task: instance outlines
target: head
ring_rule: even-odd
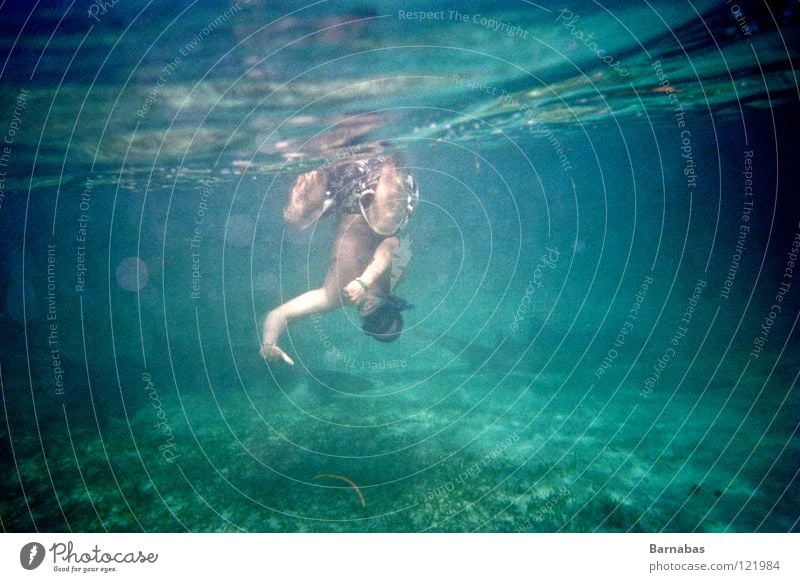
[[[381,342],[390,343],[395,341],[399,338],[404,326],[404,322],[401,311],[414,307],[398,297],[388,296],[377,299],[374,307],[367,314],[362,313],[362,330],[368,335]]]

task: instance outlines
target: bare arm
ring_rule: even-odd
[[[399,240],[393,236],[385,239],[379,244],[374,253],[372,261],[370,263],[359,277],[361,283],[357,280],[352,281],[345,287],[344,291],[353,302],[357,304],[361,302],[365,297],[367,288],[373,286],[378,279],[390,268],[394,252],[399,244]]]
[[[263,358],[271,362],[282,360],[290,365],[294,365],[293,360],[277,345],[279,340],[289,323],[300,318],[316,313],[332,309],[335,305],[324,288],[319,288],[304,293],[274,309],[266,316],[262,328],[262,342],[260,352]]]
[[[395,250],[399,245],[399,240],[393,236],[383,240],[376,249],[371,262],[364,271],[360,278],[369,286],[373,285],[378,279],[391,265],[393,254]]]

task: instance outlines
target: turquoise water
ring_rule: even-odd
[[[36,9],[2,4],[0,195],[0,260],[2,420],[0,523],[5,531],[792,531],[798,529],[798,321],[796,157],[798,8],[795,3],[740,2],[738,12],[719,2],[533,4],[389,2],[252,3],[71,4],[57,1]],[[288,298],[321,285],[333,236],[332,223],[296,234],[280,221],[286,193],[299,173],[355,154],[400,150],[420,186],[422,200],[403,237],[408,258],[398,292],[413,304],[400,341],[382,345],[361,333],[355,310],[341,310],[292,325],[281,342],[297,365],[266,365],[257,352],[263,315]]]

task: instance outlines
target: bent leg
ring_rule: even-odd
[[[376,233],[386,236],[394,234],[402,223],[408,211],[408,197],[404,181],[407,175],[404,171],[400,170],[392,163],[387,163],[382,167],[380,178],[375,191],[374,197],[369,201],[369,205],[364,207],[365,216],[371,226]]]

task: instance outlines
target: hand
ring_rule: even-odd
[[[274,363],[282,361],[293,367],[294,362],[278,345],[266,343],[261,345],[260,354],[267,362]]]
[[[357,280],[353,280],[345,286],[344,291],[347,295],[351,301],[357,305],[361,303],[366,296],[366,290]]]

